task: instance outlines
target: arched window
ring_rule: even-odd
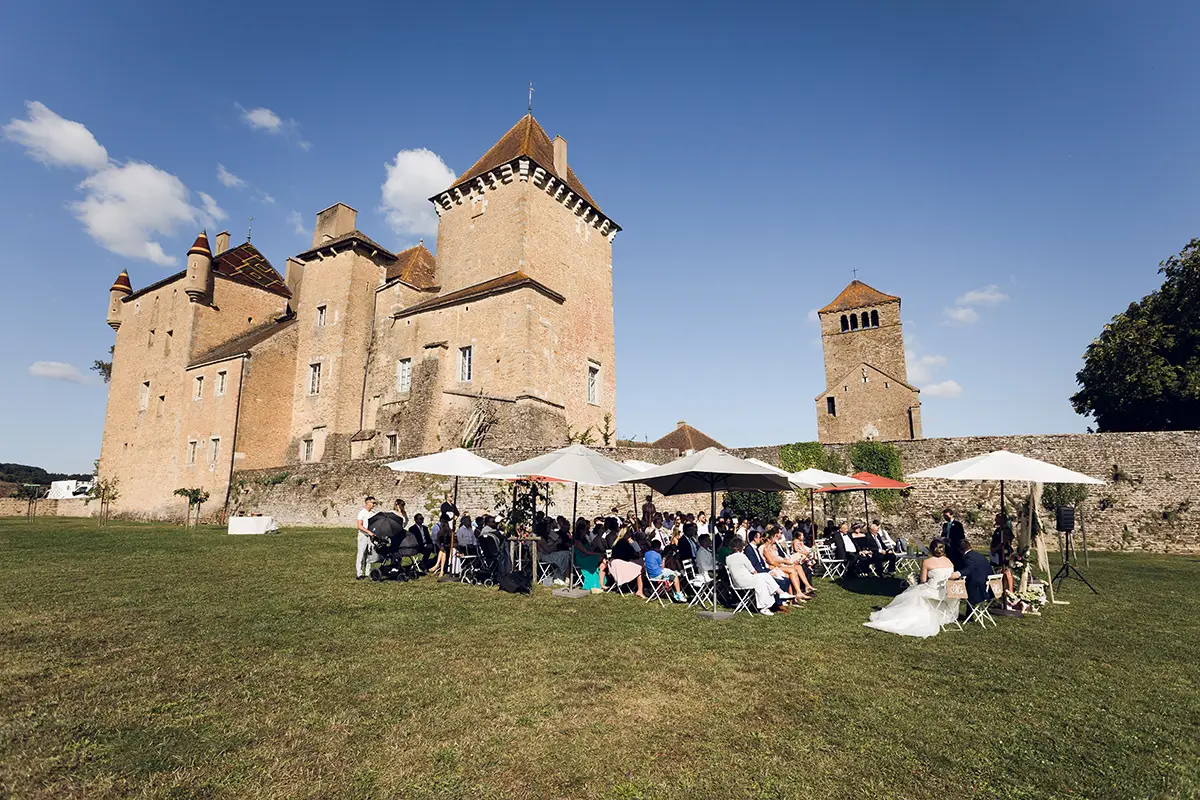
[[[840,320],[841,324],[841,331],[845,332],[849,330],[849,323],[846,315],[842,315]]]
[[[879,316],[877,310],[872,310],[870,313],[871,319],[871,323],[872,327],[879,327]]]
[[[858,316],[855,314],[851,314],[849,318],[850,322],[850,330],[858,330]]]
[[[865,329],[870,327],[870,319],[868,313],[864,311],[861,316],[861,327]]]

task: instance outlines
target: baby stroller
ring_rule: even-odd
[[[505,557],[499,537],[494,531],[487,530],[480,533],[477,538],[477,555],[464,562],[462,580],[467,583],[475,583],[490,586],[494,585],[498,576],[498,570],[502,556]]]
[[[420,536],[404,527],[404,520],[400,516],[390,512],[377,514],[366,524],[372,536],[374,550],[380,561],[371,569],[370,576],[373,581],[392,580],[407,580],[419,577],[424,571],[421,563],[425,548]]]

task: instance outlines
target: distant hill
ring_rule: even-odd
[[[74,474],[52,473],[48,472],[42,468],[22,464],[0,463],[0,483],[27,484],[37,484],[48,486],[52,481],[67,480],[89,480],[92,476],[88,474]]]

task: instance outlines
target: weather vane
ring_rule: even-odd
[[[852,274],[854,279],[857,280],[857,268],[852,268]]]
[[[532,114],[532,98],[534,90],[533,82],[530,82],[529,86],[528,113]]]
[[[251,216],[248,221],[247,238],[247,242],[251,242],[252,223],[255,217]]]

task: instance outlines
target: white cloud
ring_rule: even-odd
[[[276,202],[275,198],[267,193],[263,192],[260,199],[267,204],[274,205]]]
[[[963,325],[973,324],[979,320],[979,314],[975,309],[967,306],[958,306],[960,307],[944,308],[944,314],[948,324]]]
[[[400,150],[392,163],[386,164],[386,179],[382,187],[382,203],[379,210],[385,213],[388,224],[398,234],[412,236],[435,236],[437,231],[437,217],[428,198],[452,185],[456,175],[437,154],[425,148]]]
[[[946,380],[941,382],[930,384],[921,388],[922,394],[933,397],[959,397],[962,393],[962,388],[955,380]]]
[[[252,129],[265,131],[276,134],[283,132],[284,123],[280,116],[270,109],[263,107],[259,107],[247,110],[242,108],[242,118]]]
[[[55,380],[81,384],[85,384],[89,382],[88,378],[82,374],[76,367],[68,363],[51,361],[38,361],[29,366],[28,373],[32,376],[49,380]]]
[[[180,224],[187,223],[195,224],[198,218],[206,212],[193,206],[189,201],[189,191],[180,179],[149,164],[132,161],[123,165],[113,165],[86,178],[78,187],[86,194],[84,199],[71,205],[73,210],[88,232],[101,246],[119,255],[145,259],[162,266],[169,266],[178,262],[175,257],[167,255],[155,237],[159,235],[172,235]],[[222,214],[213,202],[213,208]]]
[[[217,178],[221,184],[228,188],[240,188],[247,185],[246,181],[231,172],[222,164],[218,163],[217,168]]]
[[[955,304],[959,306],[982,305],[996,305],[1009,299],[1008,295],[1002,292],[997,285],[993,284],[978,289],[970,291],[962,295],[955,300]]]
[[[227,214],[219,206],[214,198],[204,192],[198,191],[197,194],[200,198],[202,202],[202,213],[205,218],[213,222],[218,222],[227,218]]]
[[[308,236],[311,232],[305,228],[302,215],[297,211],[292,210],[288,216],[288,221],[297,235]]]
[[[918,354],[912,349],[906,353],[907,372],[909,381],[919,386],[931,380],[933,373],[936,368],[948,365],[948,359],[943,355]]]
[[[13,119],[3,129],[4,137],[24,146],[29,156],[42,164],[82,168],[90,171],[103,168],[108,162],[107,150],[100,145],[88,128],[81,123],[65,119],[37,101],[26,102],[28,120]]]

